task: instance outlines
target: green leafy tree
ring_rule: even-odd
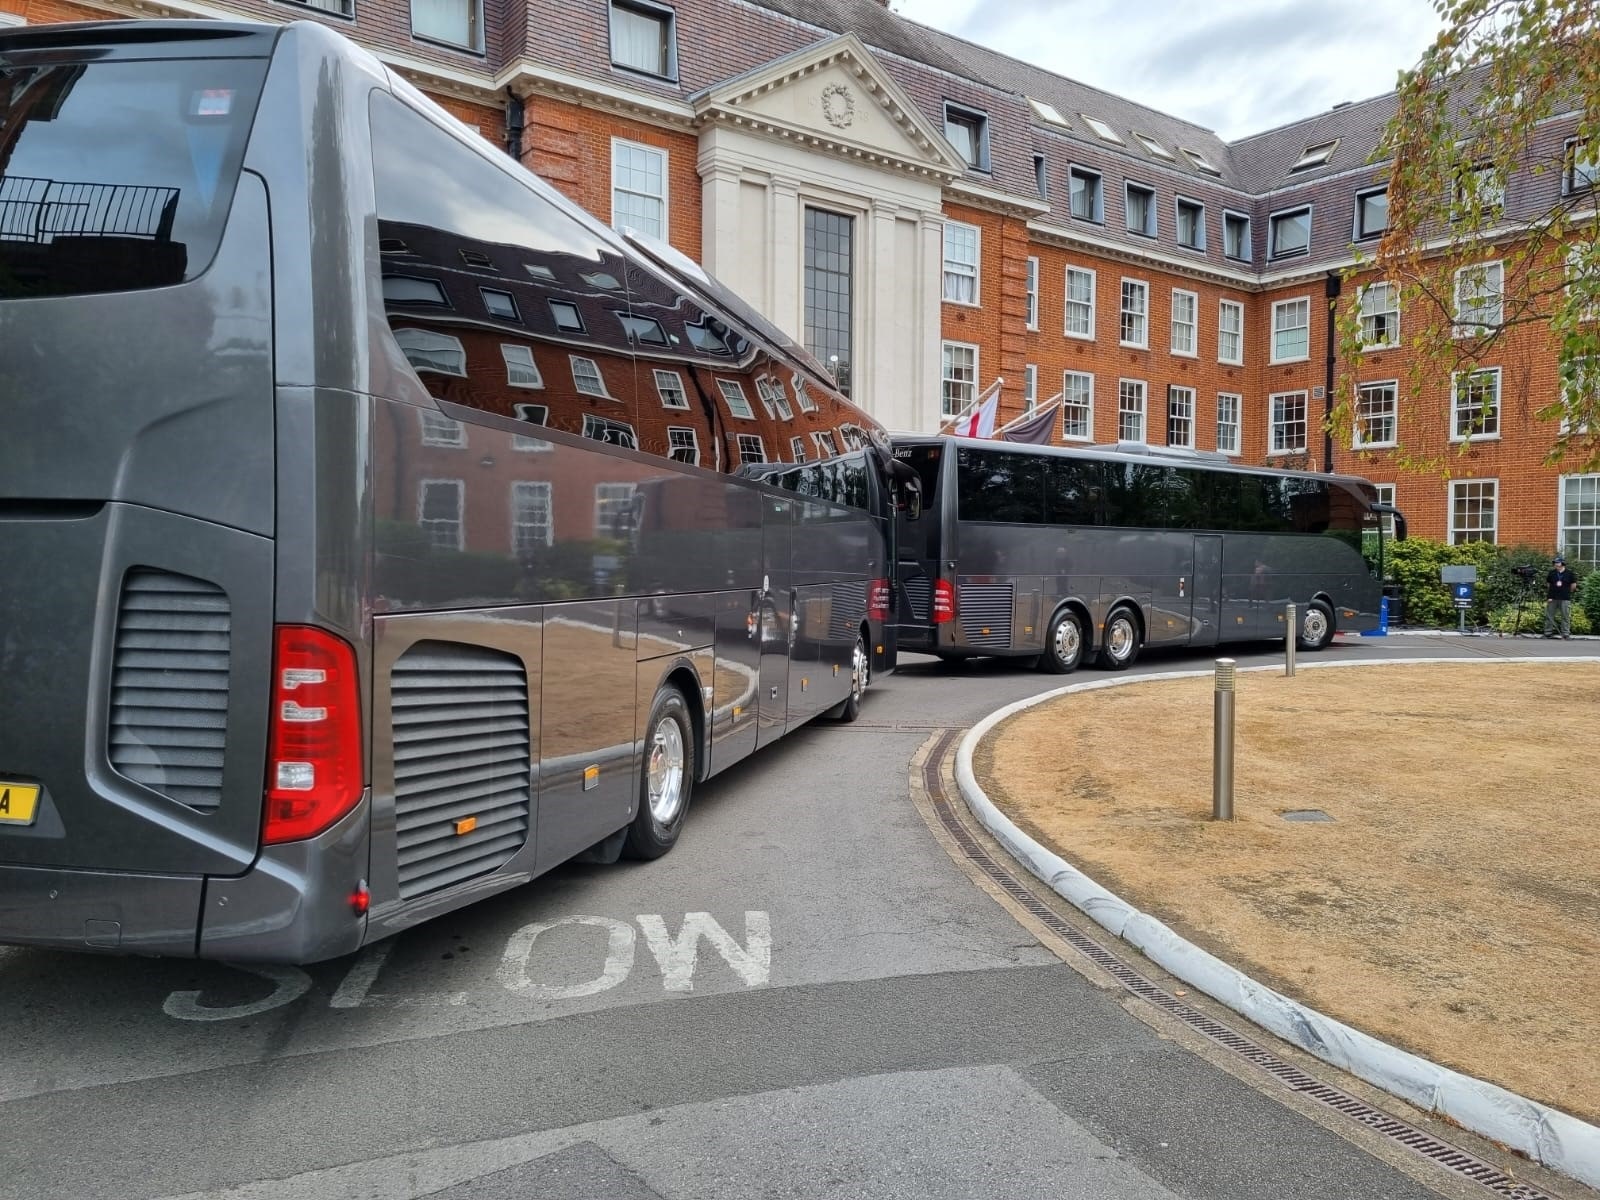
[[[1388,282],[1400,291],[1402,345],[1410,356],[1408,389],[1412,401],[1485,363],[1527,365],[1554,354],[1561,386],[1527,396],[1552,437],[1546,462],[1564,461],[1578,471],[1600,470],[1600,224],[1595,204],[1600,176],[1600,0],[1433,0],[1444,27],[1415,68],[1400,74],[1395,112],[1373,157],[1388,188],[1388,227],[1374,254],[1349,272],[1351,283]],[[1339,308],[1340,340],[1346,363],[1353,368],[1364,342],[1358,285]],[[1343,372],[1333,420],[1337,433],[1361,422],[1354,396],[1354,369]],[[1397,457],[1403,467],[1448,470],[1446,463],[1402,448]],[[1482,265],[1491,258],[1502,263],[1500,278]],[[1476,393],[1463,394],[1468,415]]]

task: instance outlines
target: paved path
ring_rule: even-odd
[[[683,843],[658,864],[572,867],[340,962],[262,976],[217,965],[0,951],[0,1199],[202,1196],[289,1198],[829,1197],[1380,1198],[1489,1195],[1416,1157],[1361,1145],[1240,1078],[1048,949],[966,876],[931,833],[910,797],[908,763],[934,730],[967,726],[992,709],[1060,682],[987,663],[954,672],[917,659],[871,694],[862,726],[807,728],[699,790]],[[1332,656],[1531,652],[1532,640],[1385,638],[1340,645]],[[1206,665],[1209,655],[1150,657],[1151,669]]]

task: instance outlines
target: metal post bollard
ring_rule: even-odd
[[[1287,605],[1285,646],[1285,677],[1293,677],[1296,672],[1296,650],[1297,606],[1290,601]]]
[[[1233,786],[1235,711],[1235,659],[1217,659],[1215,664],[1213,775],[1213,820],[1233,820]]]

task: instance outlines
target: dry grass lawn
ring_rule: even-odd
[[[1600,737],[1600,664],[1439,664],[1239,674],[1234,822],[1210,821],[1213,683],[1207,678],[1122,686],[1062,697],[1018,715],[985,739],[974,762],[981,784],[1013,819],[1095,880],[1257,979],[1331,1016],[1436,1061],[1600,1124]],[[1333,823],[1289,823],[1279,815],[1291,809],[1322,809]]]

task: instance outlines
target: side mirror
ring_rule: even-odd
[[[909,521],[914,521],[920,519],[922,503],[920,483],[914,483],[900,487],[901,501],[899,507]]]

